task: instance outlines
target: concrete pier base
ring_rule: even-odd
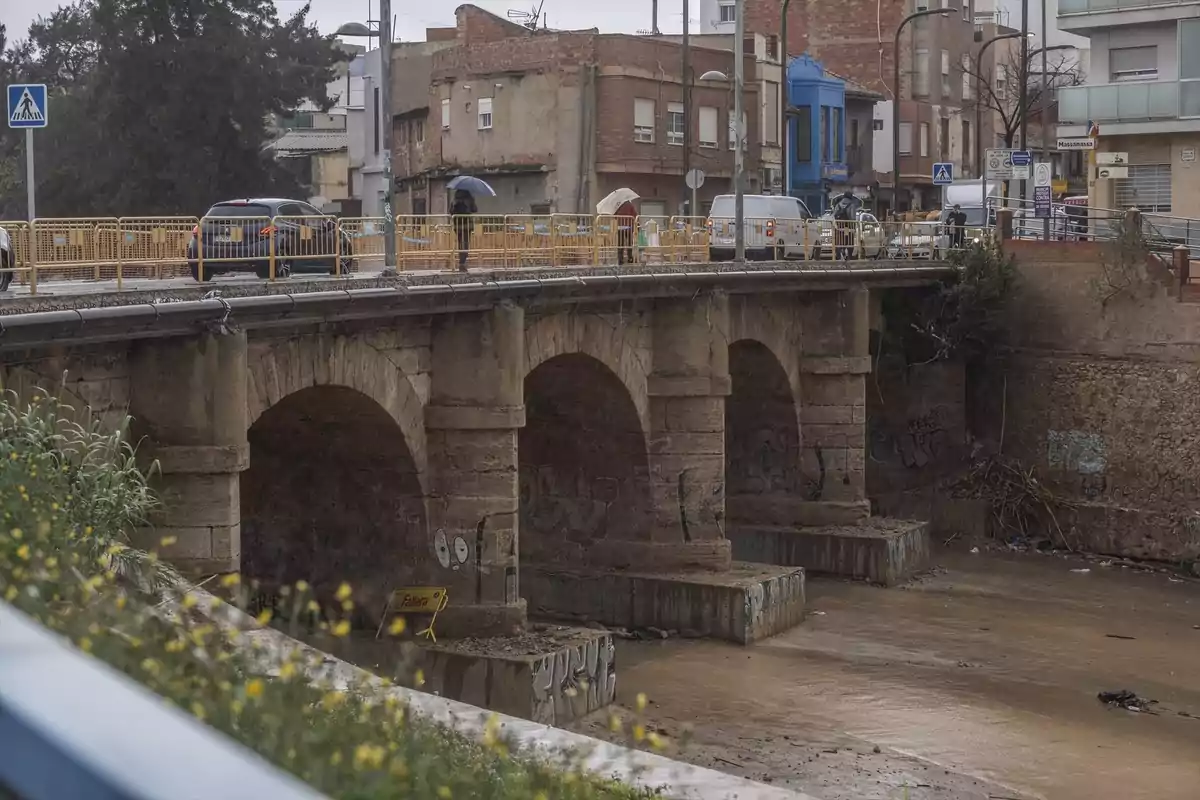
[[[803,620],[805,609],[805,578],[804,569],[734,562],[729,572],[692,571],[658,574],[539,565],[523,567],[521,579],[531,615],[586,621],[633,628],[655,628],[678,631],[681,635],[717,638],[747,644],[791,628]]]
[[[905,582],[926,566],[929,554],[928,523],[876,517],[851,525],[816,527],[745,526],[730,530],[734,558],[757,563],[802,567],[811,573],[858,579],[890,587]]]
[[[562,726],[612,703],[615,697],[616,667],[613,637],[606,631],[557,626],[535,626],[534,630],[521,635],[451,640],[439,640],[437,644],[421,645],[418,662],[425,680],[422,690],[444,697],[553,726]]]

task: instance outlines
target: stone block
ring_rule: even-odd
[[[536,722],[561,727],[614,702],[616,685],[616,654],[612,636],[608,631],[541,625],[539,630],[517,635],[453,640],[442,637],[437,644],[422,645],[418,661],[426,679],[423,691]]]
[[[810,501],[788,495],[735,495],[726,498],[726,508],[729,526],[754,525],[788,527],[797,527],[853,524],[870,517],[870,503],[865,500],[840,502],[828,501]]]
[[[806,404],[801,406],[800,414],[801,424],[816,424],[820,425],[833,424],[851,424],[855,422],[852,405],[818,405]]]
[[[811,375],[863,375],[871,373],[871,358],[868,354],[863,356],[806,356],[801,358],[800,365],[802,374]]]
[[[484,637],[516,635],[525,631],[527,620],[527,607],[524,599],[516,598],[511,604],[473,604],[456,602],[456,595],[451,591],[448,607],[438,614],[436,631],[439,636],[445,638]]]
[[[690,454],[713,455],[724,455],[724,432],[707,432],[701,433],[687,432],[660,433],[652,437],[648,443],[648,448],[651,455],[681,455]]]
[[[801,568],[735,563],[726,572],[680,571],[669,573],[635,572],[594,569],[572,569],[543,565],[527,565],[522,572],[522,586],[532,614],[554,618],[591,621],[631,628],[653,627],[690,636],[710,637],[748,644],[786,630],[802,622],[805,608],[805,574]]]
[[[671,541],[649,542],[606,539],[594,543],[585,554],[589,566],[621,569],[635,568],[641,571],[671,571],[683,569],[698,569],[714,571],[728,570],[731,564],[731,545],[727,539],[715,539],[687,542]]]
[[[906,581],[926,566],[929,555],[928,524],[924,522],[871,518],[852,525],[797,528],[762,526],[737,526],[730,529],[734,558],[750,562],[802,567],[810,573],[864,580],[886,586],[893,586]]]

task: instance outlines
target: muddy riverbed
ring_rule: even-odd
[[[652,699],[645,716],[649,728],[677,740],[690,730],[691,741],[673,755],[687,761],[810,793],[824,800],[931,799],[1173,800],[1200,796],[1200,718],[1200,687],[1200,583],[1046,555],[996,555],[943,551],[936,554],[940,567],[907,587],[888,590],[826,579],[809,582],[809,619],[795,630],[747,648],[707,641],[621,641],[618,647],[618,701],[629,709],[640,691]],[[1107,707],[1096,699],[1097,692],[1124,688],[1158,701],[1154,715]],[[575,726],[583,732],[609,738],[605,712]]]

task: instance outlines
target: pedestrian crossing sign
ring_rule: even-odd
[[[47,128],[47,92],[45,84],[15,84],[7,86],[7,101],[8,123],[10,128]]]
[[[932,176],[934,185],[949,185],[953,183],[953,163],[941,162],[933,165]]]

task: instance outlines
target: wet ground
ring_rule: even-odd
[[[693,739],[674,756],[701,765],[805,791],[825,800],[890,798],[931,799],[1174,800],[1200,795],[1200,582],[1045,555],[988,554],[936,551],[939,568],[908,586],[892,590],[822,579],[809,581],[809,619],[795,630],[747,648],[706,641],[618,642],[618,702],[631,708],[639,691],[650,696],[647,725],[677,740],[689,729]],[[1097,700],[1097,692],[1118,689],[1159,701],[1153,714],[1108,707]],[[607,734],[607,715],[603,712],[576,727],[597,737]]]

